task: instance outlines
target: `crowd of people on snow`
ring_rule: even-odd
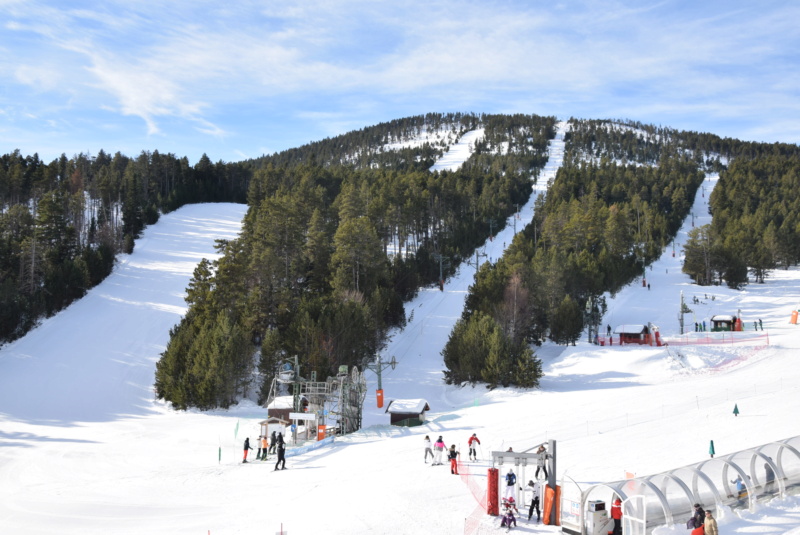
[[[277,460],[274,471],[286,469],[285,462],[285,441],[282,433],[273,431],[268,441],[267,435],[259,436],[256,442],[258,447],[256,460],[268,461],[268,454],[275,454],[277,451]],[[253,450],[250,444],[250,438],[246,437],[243,445],[244,453],[242,463],[248,463],[248,453]]]
[[[443,465],[442,458],[446,450],[452,474],[459,475],[458,464],[460,458],[460,452],[454,443],[448,448],[440,435],[433,445],[427,434],[424,439],[424,461],[427,465],[429,455],[432,460],[432,466]],[[282,433],[273,431],[269,439],[264,435],[257,438],[257,460],[268,461],[268,454],[278,454],[274,470],[285,470],[285,441]],[[514,490],[517,480],[513,469],[509,469],[505,477],[506,484],[502,504],[501,526],[509,530],[517,525],[517,517],[519,513],[514,496]],[[534,480],[530,480],[524,490],[530,494],[530,505],[528,513],[529,523],[535,511],[537,517],[537,523],[541,521],[541,507],[542,486],[539,480],[539,473],[542,472],[546,481],[548,477],[545,455],[540,455],[537,460],[537,466]],[[687,529],[691,530],[691,535],[719,535],[717,522],[710,510],[706,511],[696,502],[692,516],[687,522]],[[613,524],[611,535],[622,535],[622,502],[618,496],[612,503],[610,514]],[[478,461],[477,449],[481,443],[475,432],[467,440],[470,461]],[[740,499],[747,491],[740,477],[733,481]],[[248,436],[244,442],[244,450],[243,463],[247,463],[248,452],[253,450]],[[537,454],[546,454],[545,446],[541,445],[537,450]],[[506,452],[514,452],[510,446]],[[770,482],[775,479],[773,474]],[[769,466],[764,464],[770,472]]]
[[[543,487],[538,474],[543,474],[545,480],[549,477],[545,460],[547,452],[545,446],[541,445],[535,452],[539,455],[534,479],[529,481],[524,490],[528,495],[530,504],[527,519],[530,523],[535,511],[537,523],[541,521],[541,503]],[[515,487],[517,483],[517,477],[513,469],[509,469],[505,476],[505,490],[502,497],[502,503],[500,527],[508,530],[517,527],[517,518],[520,514],[515,497]],[[427,465],[429,455],[432,460],[432,466],[442,465],[442,455],[447,452],[452,474],[458,475],[458,461],[460,454],[454,443],[448,449],[441,435],[432,445],[430,438],[427,434],[424,438],[424,461]],[[719,535],[717,523],[711,511],[706,511],[698,504],[694,504],[694,513],[687,523],[687,528],[692,530],[690,535]],[[622,521],[623,515],[621,498],[617,497],[611,505],[610,516],[613,526],[612,535],[622,535]],[[478,461],[477,449],[481,442],[474,432],[467,440],[470,461]],[[745,492],[743,482],[734,482],[739,493]],[[514,452],[510,446],[506,452]]]
[[[427,465],[429,456],[432,462],[431,466],[443,465],[442,457],[446,451],[452,474],[459,475],[458,463],[460,458],[460,452],[454,443],[448,448],[441,435],[432,443],[429,434],[423,438],[424,456],[424,461]],[[530,480],[525,488],[519,487],[530,495],[530,507],[528,513],[528,521],[530,522],[535,511],[537,518],[537,522],[541,522],[541,512],[540,503],[542,492],[542,485],[538,479],[541,472],[546,480],[548,476],[547,466],[545,462],[546,450],[545,445],[540,445],[536,452],[539,456],[537,460],[537,466],[535,474],[535,480]],[[511,468],[505,476],[506,487],[502,500],[501,526],[508,530],[517,526],[517,517],[519,513],[514,495],[514,490],[517,483],[517,476]],[[467,439],[467,444],[470,461],[478,461],[478,449],[481,443],[475,432]],[[509,447],[507,452],[513,452],[513,448]]]

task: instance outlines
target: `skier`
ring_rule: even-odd
[[[623,515],[622,510],[621,504],[621,500],[618,496],[613,503],[611,509],[611,518],[613,519],[614,525],[612,535],[622,535],[621,520]]]
[[[480,441],[477,437],[475,432],[468,440],[469,456],[470,460],[474,460],[477,461],[477,453],[475,447],[475,442],[480,446]]]
[[[448,455],[448,459],[450,460],[451,474],[458,475],[458,458],[460,458],[460,452],[457,451],[454,443],[450,448]]]
[[[528,483],[529,490],[531,491],[531,503],[529,511],[528,520],[529,522],[535,509],[537,516],[537,522],[540,522],[541,515],[540,506],[541,484],[537,481],[530,480]]]
[[[442,465],[442,454],[446,447],[445,443],[443,441],[441,435],[434,444],[434,461],[431,466]]]
[[[744,499],[747,495],[747,491],[746,486],[743,481],[740,475],[735,479],[730,482],[735,485],[737,497],[740,501]]]
[[[278,433],[276,441],[277,443],[277,451],[278,459],[275,466],[275,471],[277,471],[281,465],[280,469],[285,470],[285,445],[282,433]]]
[[[429,453],[433,461],[434,456],[431,443],[429,436],[426,435],[424,441],[425,452],[425,456],[424,460],[427,465],[427,458]]]
[[[506,482],[507,484],[505,494],[505,498],[513,497],[514,491],[514,486],[516,482],[516,476],[511,468],[506,475]]]
[[[516,505],[516,502],[513,496],[503,499],[503,506],[505,510],[510,510],[518,515],[519,511]]]
[[[264,435],[261,437],[262,447],[262,460],[267,460],[268,444],[267,437],[268,436]]]
[[[258,448],[257,453],[257,460],[261,460],[262,450],[262,437],[260,434],[257,439],[257,444]]]
[[[545,464],[545,460],[547,453],[544,445],[540,445],[536,453],[538,454],[537,464],[537,468],[535,474],[535,478],[539,479],[538,478],[540,470],[543,470],[544,475],[544,479],[547,479],[548,477],[547,469]]]
[[[248,461],[247,460],[248,450],[252,450],[253,449],[250,445],[249,441],[249,437],[246,437],[245,441],[244,442],[244,452],[243,463],[247,463]]]
[[[501,527],[506,527],[507,533],[511,528],[512,522],[515,528],[517,524],[516,519],[512,511],[509,508],[503,516],[501,523]]]
[[[276,435],[276,431],[273,431],[270,438],[270,446],[269,453],[275,453],[277,442]]]

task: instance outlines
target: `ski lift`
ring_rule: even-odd
[[[283,364],[280,371],[278,375],[278,381],[282,383],[288,383],[294,380],[295,373],[291,364],[287,362]]]

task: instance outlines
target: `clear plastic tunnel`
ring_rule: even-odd
[[[641,535],[650,534],[656,527],[683,524],[692,515],[694,502],[721,512],[723,506],[733,509],[742,508],[753,509],[757,502],[788,494],[800,494],[800,436],[709,459],[698,463],[653,475],[599,484],[583,489],[573,481],[562,481],[562,527],[565,532],[587,534],[602,532],[603,515],[596,511],[599,501],[610,505],[617,496],[622,500],[623,514],[623,533]]]

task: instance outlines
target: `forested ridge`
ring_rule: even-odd
[[[797,263],[799,228],[794,209],[798,203],[797,146],[785,144],[758,144],[628,122],[570,120],[564,162],[546,196],[538,198],[533,221],[519,234],[496,264],[483,264],[470,291],[463,314],[444,349],[446,381],[453,384],[485,382],[488,386],[507,385],[534,386],[525,367],[529,348],[549,339],[561,344],[574,343],[582,332],[596,333],[605,311],[604,293],[617,291],[643,272],[673,239],[688,213],[706,172],[720,171],[722,175],[711,199],[713,222],[707,233],[719,237],[703,251],[717,251],[698,263],[705,268],[711,255],[719,274],[735,277],[737,286],[747,281],[748,265],[759,281],[767,267]],[[684,270],[705,284],[713,282],[712,276],[696,277],[696,256],[690,239]],[[724,162],[734,162],[727,169]]]
[[[304,372],[322,378],[336,374],[340,365],[361,366],[383,348],[388,329],[405,325],[403,302],[413,297],[420,287],[439,283],[440,275],[445,277],[529,198],[533,179],[546,160],[547,140],[554,136],[555,118],[532,116],[480,119],[464,115],[443,130],[464,133],[467,125],[484,127],[488,140],[479,153],[458,171],[431,172],[416,165],[379,164],[375,159],[353,162],[350,157],[327,158],[328,145],[347,147],[347,154],[377,153],[371,143],[402,140],[411,132],[443,132],[439,116],[430,127],[411,120],[402,122],[401,137],[377,134],[365,137],[371,145],[362,150],[355,140],[335,139],[267,158],[253,175],[248,194],[249,207],[241,238],[220,245],[223,256],[218,262],[200,264],[189,290],[190,312],[172,332],[171,340],[156,368],[156,394],[179,408],[228,406],[246,391],[256,389],[264,402],[277,366],[286,358],[297,356]],[[490,144],[501,145],[504,150],[493,159]]]
[[[700,284],[712,284],[723,282],[733,288],[739,288],[748,282],[750,274],[755,282],[763,282],[769,271],[778,268],[787,268],[800,262],[800,220],[798,215],[800,208],[800,151],[786,146],[765,147],[764,155],[756,158],[736,158],[720,175],[720,181],[708,200],[713,217],[711,224],[693,229],[684,248],[686,256],[684,271]]]
[[[117,153],[112,156],[101,150],[95,157],[79,154],[70,159],[64,155],[49,163],[42,162],[37,155],[23,157],[18,151],[0,156],[0,328],[0,343],[21,337],[42,318],[52,315],[83,295],[111,272],[117,253],[133,251],[134,242],[145,226],[157,221],[160,213],[167,213],[187,203],[228,201],[245,202],[250,172],[242,164],[214,164],[204,155],[195,166],[190,166],[187,159],[170,154],[143,152],[135,159]]]
[[[382,349],[388,329],[405,324],[402,302],[451,273],[530,196],[531,186],[547,160],[547,143],[554,135],[556,118],[531,115],[429,114],[395,120],[257,159],[236,163],[212,162],[205,156],[194,166],[176,155],[144,152],[135,158],[109,154],[64,156],[50,163],[14,152],[0,158],[0,343],[21,336],[39,320],[60,310],[110,273],[117,253],[131,251],[136,237],[161,214],[193,202],[248,202],[248,210],[239,239],[218,243],[221,259],[199,263],[187,290],[188,314],[174,329],[156,370],[156,394],[179,408],[230,406],[246,392],[259,391],[261,402],[279,361],[297,354],[303,369],[322,378],[337,371],[339,365],[361,365]],[[533,348],[547,338],[567,344],[602,321],[604,292],[615,292],[635,278],[670,243],[688,211],[705,172],[721,172],[710,205],[714,222],[694,230],[687,244],[684,270],[702,285],[723,282],[736,287],[798,262],[798,146],[756,143],[632,122],[572,119],[569,126],[564,163],[546,196],[536,200],[535,217],[494,264],[481,265],[464,311],[444,351],[446,382],[536,387],[542,370]],[[483,128],[470,159],[457,171],[428,172],[435,160],[467,131]]]

